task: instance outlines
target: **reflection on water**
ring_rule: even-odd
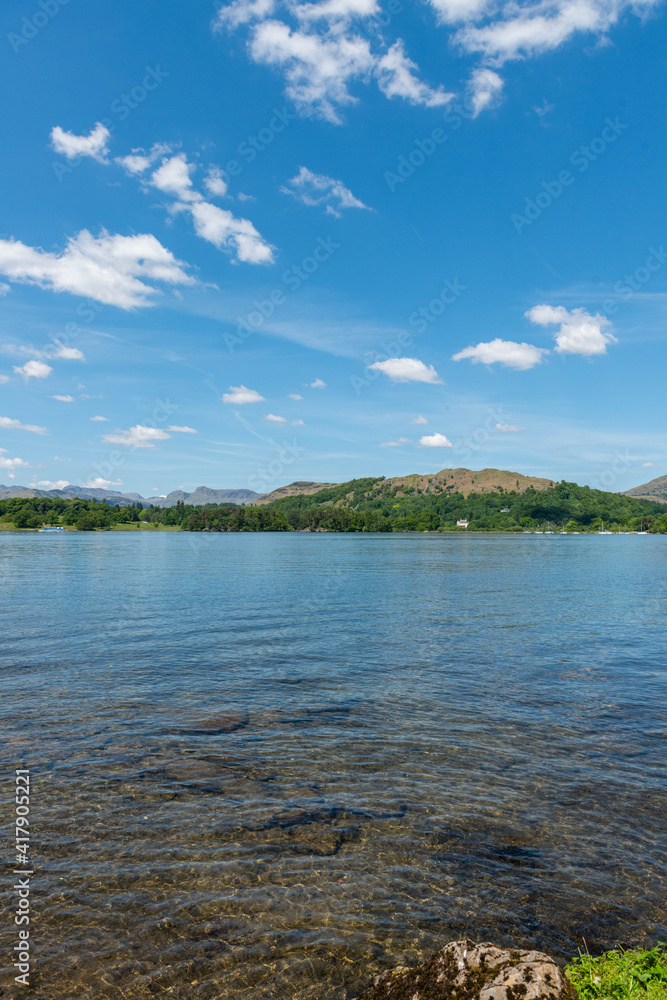
[[[111,534],[51,536],[4,533],[0,538],[0,567],[5,623],[0,678],[3,771],[29,765],[33,775],[35,998],[124,998],[351,999],[375,970],[416,961],[452,938],[465,936],[533,946],[567,957],[586,939],[589,949],[666,940],[665,744],[665,615],[667,539],[660,537],[419,536]]]

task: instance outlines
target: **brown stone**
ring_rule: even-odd
[[[468,939],[450,943],[423,964],[411,969],[400,967],[378,975],[357,1000],[576,1000],[577,994],[553,959],[542,952],[500,948],[489,943],[476,944]]]

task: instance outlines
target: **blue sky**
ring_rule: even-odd
[[[388,0],[236,0],[231,4],[40,0],[33,4],[10,1],[2,7],[2,218],[0,225],[0,482],[19,484],[97,483],[147,496],[199,485],[267,490],[297,479],[339,481],[358,476],[434,472],[444,467],[497,467],[622,490],[667,472],[663,425],[667,275],[665,82],[667,27],[662,6],[652,0],[524,0]]]

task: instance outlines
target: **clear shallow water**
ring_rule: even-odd
[[[4,532],[0,537],[3,637],[0,659],[0,716],[3,774],[23,766],[32,768],[34,860],[34,996],[40,999],[126,997],[333,1000],[351,998],[376,970],[419,959],[456,936],[538,946],[562,957],[574,954],[584,938],[591,950],[667,939],[665,798],[667,538],[657,536],[518,536],[67,533],[64,537]]]

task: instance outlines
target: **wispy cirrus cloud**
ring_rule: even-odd
[[[45,435],[49,433],[45,427],[31,424],[25,424],[17,419],[4,416],[0,417],[0,428],[7,430],[19,430],[41,435]]]
[[[403,437],[399,437],[398,439],[394,440],[387,441],[380,444],[380,447],[402,447],[410,443],[410,439]]]
[[[351,208],[368,209],[366,205],[354,196],[350,190],[340,181],[325,175],[315,173],[301,165],[297,174],[282,187],[281,191],[292,196],[307,206],[326,206],[326,212],[339,218],[342,210]]]

